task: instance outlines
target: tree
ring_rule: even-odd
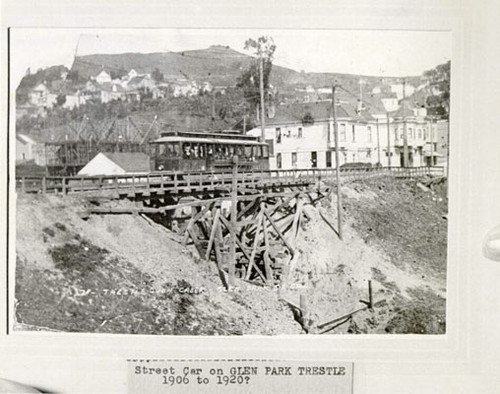
[[[254,111],[259,106],[260,98],[260,67],[259,63],[261,58],[263,59],[263,72],[264,92],[269,91],[269,82],[272,69],[272,63],[274,54],[276,47],[272,38],[268,36],[262,36],[256,40],[252,39],[248,39],[245,43],[244,49],[252,53],[256,58],[250,65],[248,69],[243,72],[237,80],[237,87],[243,90],[244,97]]]
[[[64,94],[58,94],[56,98],[56,105],[60,107],[61,106],[63,106],[66,102],[66,95]]]
[[[155,68],[151,75],[153,79],[157,82],[162,82],[164,80],[164,76],[158,68]]]
[[[426,104],[430,115],[436,115],[446,119],[449,117],[450,95],[450,81],[451,63],[449,60],[448,62],[440,65],[433,69],[424,72],[424,75],[428,80],[431,87],[436,93],[426,98]]]

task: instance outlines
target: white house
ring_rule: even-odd
[[[34,139],[24,134],[16,133],[16,163],[21,163],[30,161],[35,159],[35,147],[37,143]]]
[[[265,140],[270,146],[270,169],[315,168],[326,168],[335,167],[335,147],[331,100],[313,103],[297,103],[275,106],[274,117],[266,119]],[[374,119],[366,110],[359,112],[350,104],[344,103],[336,106],[337,122],[339,129],[339,148],[341,165],[348,162],[373,162],[371,153],[374,143],[373,136],[368,140],[367,131],[368,122]],[[246,133],[255,136],[261,136],[261,128],[257,127]]]
[[[51,108],[55,104],[57,95],[51,93],[48,88],[44,83],[40,83],[28,92],[28,97],[29,103],[33,106],[38,107]]]
[[[398,100],[401,100],[403,97],[403,91],[404,89],[404,93],[407,97],[412,95],[415,91],[415,87],[410,84],[406,83],[403,89],[403,83],[398,83],[400,84],[391,84],[390,88],[391,92],[396,93]]]
[[[112,81],[110,74],[109,74],[104,70],[103,70],[95,77],[95,81],[100,84],[109,83]]]
[[[90,176],[97,175],[112,175],[141,174],[149,171],[149,156],[141,152],[121,152],[117,153],[107,152],[100,152],[78,172],[78,175]]]
[[[101,92],[101,103],[105,103],[109,102],[113,100],[124,100],[127,98],[126,91],[120,84],[116,83],[107,83],[102,84],[100,88]]]
[[[360,162],[398,167],[403,165],[404,135],[405,127],[407,136],[409,166],[422,166],[429,165],[429,149],[432,145],[435,157],[439,157],[441,153],[436,145],[438,141],[437,133],[430,134],[430,124],[424,109],[418,107],[415,111],[406,104],[404,114],[402,108],[390,113],[385,112],[381,105],[359,110],[349,103],[336,104],[340,164]],[[335,141],[331,105],[331,101],[326,101],[314,103],[298,103],[276,106],[273,117],[266,119],[265,138],[270,147],[270,169],[317,168],[335,167]],[[261,127],[256,127],[248,132],[249,135],[261,136]]]

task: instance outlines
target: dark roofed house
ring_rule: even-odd
[[[106,103],[113,100],[126,100],[126,91],[119,83],[106,82],[100,85],[101,97],[101,102]]]
[[[330,168],[335,166],[334,158],[335,144],[331,101],[320,101],[312,103],[295,103],[271,107],[267,112],[265,139],[269,145],[271,154],[270,163],[270,169],[317,168]],[[348,162],[372,162],[377,159],[371,152],[376,145],[373,123],[374,119],[365,105],[358,108],[350,102],[341,101],[336,104],[336,116],[339,134],[339,151],[341,151],[341,164]],[[261,127],[256,127],[247,133],[254,136],[261,136]]]
[[[149,156],[141,152],[121,152],[117,153],[109,152],[101,152],[95,156],[92,160],[79,171],[78,175],[92,176],[95,175],[115,175],[138,174],[142,174],[149,171]]]

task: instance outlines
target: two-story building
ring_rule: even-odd
[[[444,131],[440,134],[436,131],[438,126],[432,125],[424,107],[412,108],[407,104],[392,112],[387,112],[379,99],[372,105],[362,106],[344,102],[336,104],[336,114],[339,143],[339,157],[340,165],[347,163],[360,162],[376,165],[397,167],[403,166],[404,144],[404,130],[406,129],[409,166],[421,166],[442,164],[443,153],[439,151],[438,146]],[[276,106],[265,119],[265,140],[270,146],[270,169],[319,168],[335,167],[335,142],[331,100],[313,103],[297,103]],[[247,133],[254,136],[261,136],[261,127],[256,127]],[[440,122],[439,128],[447,131],[447,122]],[[443,145],[447,144],[443,137]]]
[[[326,168],[335,167],[335,144],[331,100],[312,103],[296,103],[277,106],[271,115],[266,118],[265,139],[270,147],[270,169],[316,168]],[[352,105],[344,103],[336,105],[336,112],[339,135],[340,164],[351,162],[372,162],[373,141],[373,134],[367,134],[367,126],[372,117],[366,110],[358,111]],[[248,132],[248,135],[261,136],[261,127],[256,127]]]

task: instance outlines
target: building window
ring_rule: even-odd
[[[274,140],[270,139],[266,139],[265,141],[268,145],[269,149],[269,154],[270,156],[274,156]]]
[[[395,128],[394,131],[394,139],[397,140],[398,140],[398,128]]]
[[[326,166],[327,168],[331,168],[332,166],[332,153],[331,151],[327,151],[326,154]]]
[[[372,133],[371,126],[367,126],[368,138],[369,142],[372,142]]]
[[[281,132],[281,128],[276,128],[276,143],[281,143],[281,139],[282,135]]]
[[[340,141],[346,141],[346,124],[340,124]]]
[[[311,152],[311,167],[313,168],[317,168],[317,152],[313,151],[315,152]]]
[[[292,168],[296,168],[297,166],[297,152],[292,152],[291,155]]]
[[[420,129],[418,129],[418,138],[421,139],[422,137],[422,130]]]
[[[352,142],[355,142],[356,140],[355,125],[352,125]]]
[[[426,141],[428,137],[427,130],[428,129],[424,128],[424,138]]]
[[[299,127],[298,130],[298,138],[302,138],[303,136],[302,127]]]
[[[411,128],[409,128],[409,139],[413,139],[413,129]]]
[[[282,155],[281,153],[277,153],[276,158],[276,163],[277,169],[281,169],[282,167]]]

